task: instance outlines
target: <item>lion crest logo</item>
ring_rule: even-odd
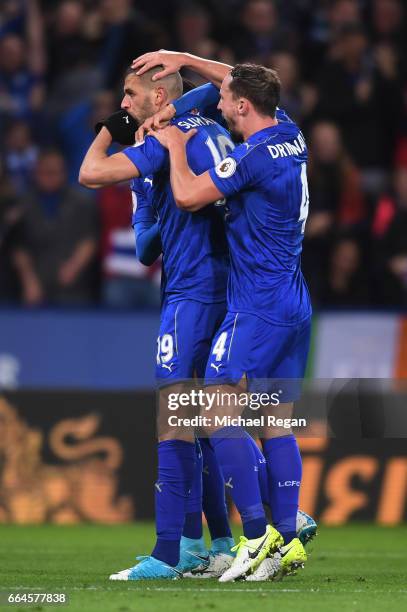
[[[118,440],[112,437],[96,436],[100,423],[100,417],[93,414],[59,421],[50,431],[47,442],[60,464],[46,464],[41,456],[45,440],[43,432],[28,425],[13,406],[0,396],[0,522],[31,523],[51,522],[56,523],[77,523],[83,521],[114,523],[129,521],[134,517],[133,500],[128,496],[117,496],[118,482],[117,471],[123,460],[123,450]]]

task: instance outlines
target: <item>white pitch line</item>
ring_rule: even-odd
[[[346,589],[335,589],[320,587],[322,588],[296,589],[286,588],[282,589],[278,588],[274,588],[267,589],[261,588],[252,588],[232,587],[228,589],[217,587],[210,587],[206,588],[200,587],[195,588],[167,587],[128,587],[122,590],[141,592],[151,591],[156,592],[190,592],[194,593],[199,592],[203,593],[208,592],[225,593],[230,594],[235,592],[258,593],[270,594],[275,593],[313,593],[317,594],[332,593],[351,593],[356,594],[360,593],[369,594],[407,594],[407,589],[397,590],[372,590],[368,588],[364,589],[356,589],[352,590]],[[117,589],[100,587],[72,587],[71,590],[90,590],[117,591]]]
[[[335,589],[322,587],[318,588],[311,588],[307,589],[303,588],[292,589],[288,588],[281,589],[277,587],[265,589],[260,587],[258,588],[248,588],[236,587],[231,585],[230,589],[215,587],[210,587],[206,588],[200,587],[193,588],[171,587],[138,587],[132,586],[122,587],[120,591],[139,592],[144,592],[148,591],[157,592],[179,592],[224,593],[231,594],[237,592],[270,594],[277,593],[293,593],[336,594],[343,593],[362,594],[407,594],[407,589],[392,590],[364,589],[356,589],[352,590],[346,589]],[[42,586],[29,586],[23,585],[4,588],[0,586],[0,591],[7,591],[11,592],[21,590],[28,590],[34,592],[45,592],[48,588],[48,592],[64,592],[69,595],[69,591],[105,591],[118,592],[117,588],[95,586],[83,587],[60,586],[51,588]]]
[[[377,558],[392,558],[397,559],[402,558],[407,560],[407,553],[401,552],[390,552],[384,553],[371,551],[371,552],[331,551],[320,551],[311,552],[312,558],[314,560],[320,558],[326,557],[339,558]]]

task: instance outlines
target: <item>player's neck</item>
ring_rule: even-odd
[[[247,129],[242,130],[242,134],[245,141],[252,135],[262,130],[267,128],[272,127],[278,124],[278,120],[275,118],[256,115],[251,117],[247,124]]]

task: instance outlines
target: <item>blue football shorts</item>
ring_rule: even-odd
[[[237,384],[245,375],[247,380],[247,390],[255,392],[279,393],[281,403],[292,402],[299,398],[301,393],[301,383],[305,373],[310,344],[311,328],[311,317],[295,326],[283,326],[271,323],[255,315],[245,313],[229,312],[217,331],[212,344],[205,374],[205,385]]]
[[[159,334],[157,341],[157,355],[156,376],[157,382],[160,387],[178,382],[185,381],[194,377],[203,378],[210,351],[213,338],[219,326],[225,318],[226,310],[225,302],[221,303],[207,304],[191,300],[182,300],[164,305],[162,309]]]

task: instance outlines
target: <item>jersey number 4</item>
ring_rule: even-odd
[[[216,342],[213,349],[212,354],[213,355],[215,355],[215,361],[221,361],[226,350],[227,332],[222,332]]]
[[[307,220],[309,209],[309,191],[307,178],[306,163],[301,163],[301,180],[302,190],[300,210],[300,216],[298,221],[302,223],[301,233],[305,233],[305,225]]]

